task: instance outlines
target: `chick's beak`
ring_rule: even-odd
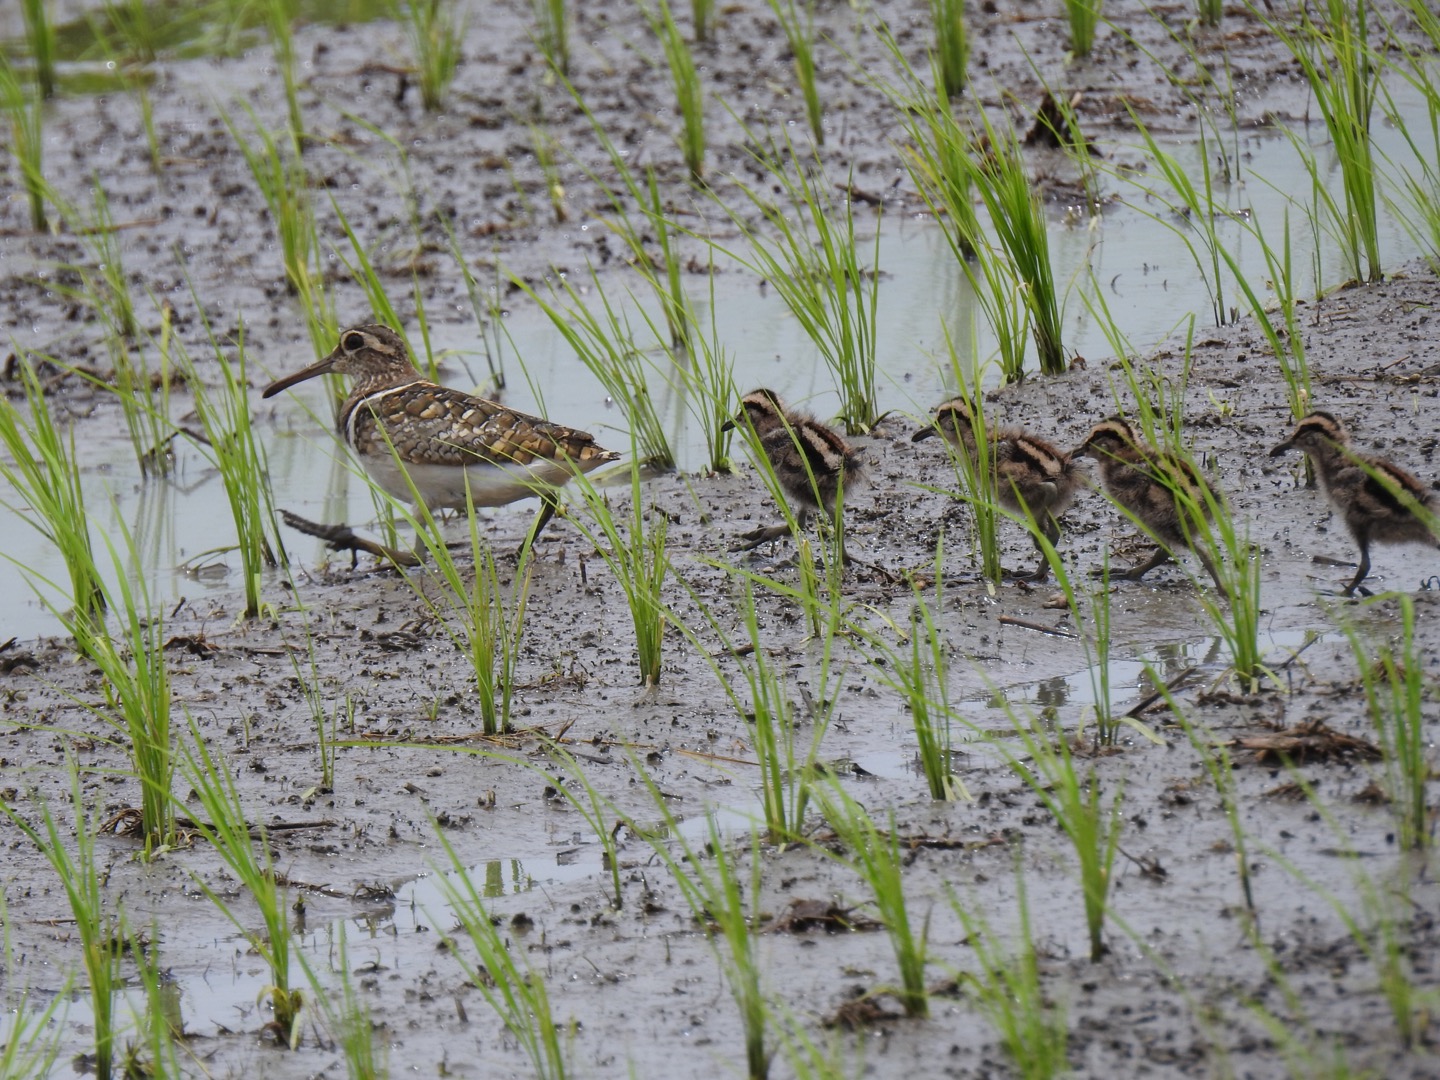
[[[1294,448],[1292,441],[1287,440],[1276,446],[1269,451],[1269,456],[1273,458],[1284,454]]]
[[[313,364],[289,375],[279,378],[266,387],[262,394],[262,398],[269,398],[299,383],[332,371],[334,365],[342,354],[338,348],[325,357]]]
[[[912,436],[912,442],[919,442],[935,436],[939,434],[938,428],[933,423],[916,431]]]

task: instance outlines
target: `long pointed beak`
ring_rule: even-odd
[[[1280,456],[1289,451],[1294,449],[1293,442],[1287,440],[1271,449],[1269,453],[1270,458]]]
[[[1069,451],[1067,456],[1073,459],[1089,456],[1089,448],[1088,444],[1083,444]]]
[[[320,375],[329,373],[342,353],[337,349],[324,358],[309,366],[274,381],[262,391],[262,398],[269,398],[292,386]]]
[[[722,425],[721,432],[724,433],[736,430],[736,422],[732,419],[727,421]]]
[[[936,425],[931,424],[916,431],[912,436],[912,442],[919,442],[940,434]]]

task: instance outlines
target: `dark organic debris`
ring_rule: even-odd
[[[857,989],[854,996],[839,1006],[834,1013],[822,1021],[824,1027],[855,1031],[885,1023],[898,1022],[904,1018],[903,1013],[885,1008],[879,997]]]
[[[792,899],[786,911],[768,930],[777,933],[802,933],[818,929],[832,933],[877,930],[883,925],[874,920],[854,914],[854,908],[841,907],[832,901],[796,898]]]
[[[1335,731],[1322,720],[1317,719],[1280,731],[1238,738],[1228,745],[1253,752],[1253,761],[1258,764],[1280,764],[1286,761],[1297,763],[1342,759],[1354,757],[1375,761],[1381,757],[1381,751],[1368,740]]]

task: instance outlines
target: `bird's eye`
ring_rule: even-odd
[[[364,336],[357,332],[350,332],[343,336],[342,341],[342,347],[348,352],[354,352],[364,347],[365,341]]]

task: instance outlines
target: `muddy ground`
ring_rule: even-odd
[[[534,770],[462,751],[485,746],[467,665],[406,582],[296,542],[294,580],[267,583],[273,618],[238,623],[236,597],[204,595],[168,620],[176,705],[227,760],[254,821],[307,827],[272,835],[275,863],[307,899],[297,936],[332,985],[339,928],[393,1074],[529,1076],[526,1059],[438,941],[449,920],[429,878],[444,862],[435,827],[484,881],[515,948],[546,979],[557,1017],[576,1023],[569,1054],[579,1076],[731,1075],[744,1071],[739,1020],[708,942],[646,843],[623,837],[623,907],[611,906],[594,836]],[[1433,1076],[1433,1041],[1404,1051],[1372,965],[1328,900],[1371,924],[1377,895],[1400,922],[1413,982],[1433,996],[1440,902],[1431,867],[1397,851],[1392,814],[1372,797],[1379,766],[1349,756],[1300,764],[1324,815],[1274,758],[1234,749],[1260,928],[1280,973],[1248,941],[1230,830],[1196,752],[1163,709],[1142,714],[1159,742],[1136,737],[1092,762],[1107,794],[1123,793],[1124,831],[1104,960],[1090,963],[1073,854],[1035,795],[980,745],[957,759],[971,802],[933,803],[914,767],[911,722],[883,671],[851,640],[840,647],[843,681],[822,752],[851,793],[904,837],[909,908],[929,923],[932,981],[941,985],[977,965],[948,897],[976,908],[1007,938],[1018,930],[1016,866],[1023,872],[1046,992],[1070,1022],[1070,1062],[1079,1076],[1277,1076],[1288,1062],[1257,1006],[1327,1064],[1340,1054],[1360,1075]],[[427,116],[403,77],[404,39],[388,22],[300,29],[311,175],[377,238],[392,294],[408,296],[414,246],[392,152],[341,111],[353,108],[408,147],[425,242],[419,265],[430,319],[463,324],[470,306],[432,215],[451,215],[478,270],[495,261],[526,277],[620,261],[597,218],[605,204],[580,167],[603,168],[584,119],[544,77],[522,4],[477,6],[450,108]],[[1115,658],[1197,666],[1178,699],[1219,740],[1247,739],[1315,720],[1362,739],[1371,734],[1343,621],[1384,634],[1394,625],[1394,601],[1363,608],[1335,594],[1353,546],[1318,494],[1298,487],[1295,463],[1264,456],[1286,431],[1285,391],[1258,329],[1246,322],[1199,335],[1184,409],[1191,437],[1262,550],[1263,631],[1279,675],[1254,694],[1234,684],[1191,578],[1173,567],[1113,588]],[[194,353],[206,351],[176,246],[217,329],[245,324],[249,355],[277,375],[305,360],[310,347],[257,193],[211,102],[244,100],[277,126],[284,111],[267,47],[236,57],[160,62],[152,95],[168,163],[152,174],[134,102],[122,95],[64,98],[50,106],[49,168],[73,200],[93,172],[104,178],[136,288],[173,301]],[[639,821],[656,822],[636,756],[692,831],[714,805],[732,830],[756,807],[750,724],[724,701],[708,659],[672,632],[659,691],[640,693],[623,593],[573,527],[560,522],[542,545],[527,622],[517,723],[564,734],[596,788]],[[895,415],[865,440],[873,482],[850,495],[851,551],[892,571],[926,565],[943,527],[949,576],[939,617],[951,653],[950,696],[979,728],[1004,728],[994,689],[1075,729],[1089,684],[1081,645],[1001,620],[1066,627],[1048,588],[968,585],[967,513],[939,492],[955,479],[937,444],[911,444],[912,421]],[[995,1034],[965,994],[936,997],[929,1021],[878,1018],[854,1032],[822,1026],[857,994],[893,1013],[894,958],[881,932],[779,932],[792,900],[821,900],[866,912],[860,880],[815,848],[761,851],[764,983],[782,1018],[834,1047],[845,1075],[991,1077],[1009,1068]],[[142,864],[129,839],[101,837],[108,896],[152,936],[182,996],[187,1069],[200,1076],[342,1076],[340,1053],[313,1013],[293,1053],[264,1032],[261,962],[200,889],[214,888],[254,927],[250,906],[212,851],[196,845]],[[1317,402],[1351,421],[1360,441],[1434,481],[1440,353],[1433,321],[1440,280],[1413,264],[1382,285],[1338,291],[1304,309]],[[1194,65],[1157,22],[1136,12],[1116,16],[1138,45],[1105,28],[1090,62],[1066,63],[1064,27],[1021,3],[971,10],[976,66],[1023,101],[1037,96],[1036,68],[1085,93],[1080,115],[1099,134],[1125,123],[1125,103],[1181,131],[1193,129]],[[67,800],[66,754],[76,757],[93,811],[105,818],[136,801],[124,759],[83,705],[102,699],[97,677],[63,640],[17,641],[0,655],[2,795],[23,814]],[[613,138],[659,171],[670,208],[711,226],[718,215],[686,187],[660,54],[629,4],[578,4],[573,80]],[[878,68],[885,54],[852,6],[820,3],[816,22],[858,65],[825,52],[826,166],[911,213],[918,207],[897,156],[895,116],[858,70]],[[76,363],[104,363],[103,328],[55,289],[52,264],[82,257],[75,237],[31,234],[22,200],[9,198],[0,219],[0,324],[18,343]],[[734,535],[773,514],[749,468],[730,476],[669,476],[647,482],[644,497],[669,516],[675,574],[734,632],[733,581],[717,568]],[[26,986],[43,1005],[79,967],[64,895],[46,862],[6,824],[4,886],[14,963],[4,978],[8,1008]],[[786,48],[766,5],[723,4],[714,44],[701,52],[709,85],[748,123],[802,121]],[[1200,46],[1229,75],[1241,125],[1305,116],[1306,98],[1291,59],[1234,8]],[[1092,355],[1085,369],[996,391],[993,414],[1071,445],[1115,406],[1108,363]],[[1413,548],[1378,551],[1373,587],[1412,595],[1435,725],[1440,555]],[[1087,494],[1066,517],[1065,557],[1079,573],[1144,551],[1100,497]],[[802,692],[818,692],[818,650],[792,602],[759,593],[764,643],[788,671],[807,740]],[[354,700],[356,745],[338,749],[334,788],[322,788],[315,732],[287,653],[308,647],[329,710]],[[855,619],[908,624],[910,587],[862,567],[844,585]],[[80,418],[76,435],[125,454],[114,403],[59,380],[55,402]],[[580,163],[561,162],[571,220],[552,222],[527,123],[544,123]],[[712,107],[708,175],[753,174],[738,121]],[[925,45],[923,4],[881,8],[914,62]],[[57,1076],[87,1047],[83,994],[71,1003]],[[513,548],[530,517],[514,507],[488,525],[500,551]],[[1020,530],[1002,528],[1007,566],[1032,558]],[[787,545],[752,566],[791,582]],[[339,312],[365,312],[359,288],[336,278]],[[1173,378],[1183,363],[1179,344],[1146,358]],[[543,766],[538,737],[519,737],[507,751]],[[677,583],[672,602],[692,627],[705,623]],[[1111,696],[1138,701],[1145,689],[1132,677]],[[1170,4],[1160,18],[1179,28],[1189,9]]]

